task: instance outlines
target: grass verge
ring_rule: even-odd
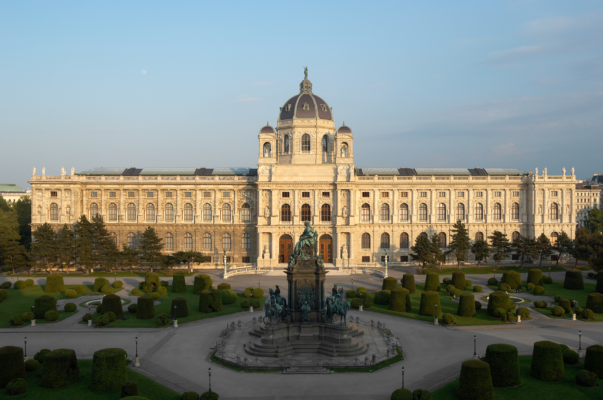
[[[530,267],[502,267],[498,268],[494,267],[484,267],[478,268],[474,267],[468,268],[461,268],[460,270],[467,274],[488,274],[501,273],[509,271],[515,271],[519,273],[528,273],[530,269],[539,268],[532,266]],[[452,275],[452,273],[459,270],[458,268],[451,268],[435,269],[429,269],[430,273],[431,272],[442,275]],[[567,270],[560,267],[551,266],[551,272],[559,272]],[[543,273],[548,271],[549,266],[542,266]]]

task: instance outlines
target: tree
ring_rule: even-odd
[[[129,247],[123,244],[123,249],[119,254],[119,258],[122,264],[130,267],[130,270],[134,266],[138,265],[139,255],[138,250]]]
[[[507,235],[499,231],[494,231],[492,235],[487,238],[491,241],[490,247],[494,253],[493,258],[497,263],[497,268],[501,267],[500,266],[500,262],[509,257],[511,253],[511,245],[507,237]]]
[[[26,248],[20,244],[19,227],[16,213],[12,211],[5,212],[0,210],[0,259],[9,267],[13,270],[25,268],[27,265]]]
[[[75,254],[75,237],[73,232],[70,227],[66,223],[57,233],[56,246],[57,256],[57,260],[60,265],[69,267],[76,261]]]
[[[575,258],[575,265],[576,267],[579,260],[588,261],[591,256],[592,250],[589,245],[590,237],[591,236],[589,230],[585,228],[579,228],[576,233],[576,236],[573,242],[573,246],[572,250],[570,254]]]
[[[17,202],[12,205],[12,209],[16,212],[17,216],[17,220],[19,225],[19,234],[21,238],[20,243],[28,249],[30,248],[31,244],[31,199],[26,197],[21,197]]]
[[[468,253],[471,248],[471,244],[469,236],[468,231],[463,223],[459,219],[453,227],[452,231],[451,240],[448,246],[450,250],[449,252],[454,252],[457,261],[457,265],[460,270],[460,263],[468,260]]]
[[[421,270],[423,270],[429,265],[434,265],[435,263],[433,254],[432,245],[431,241],[426,236],[421,234],[416,237],[415,245],[410,247],[411,252],[410,255],[413,260],[421,263]]]
[[[539,258],[539,267],[543,266],[542,265],[542,259],[548,257],[553,253],[553,249],[549,238],[543,233],[536,239],[536,250],[538,254]]]
[[[603,273],[603,235],[598,233],[592,235],[589,241],[589,245],[591,250],[591,255],[589,259],[589,263],[592,268],[600,274]]]
[[[110,269],[112,270],[117,260],[119,251],[113,239],[107,229],[101,216],[98,215],[92,218],[91,226],[93,249],[96,264],[104,268]]]
[[[178,259],[173,255],[163,255],[161,258],[161,269],[170,270],[173,274],[173,267],[179,263]]]
[[[471,248],[471,252],[473,253],[475,257],[478,262],[478,268],[482,267],[481,266],[481,262],[488,259],[490,255],[490,251],[491,251],[490,247],[486,241],[482,239],[477,239],[474,243]]]
[[[85,215],[83,213],[79,220],[74,224],[75,244],[75,249],[76,261],[78,265],[83,268],[87,275],[95,264],[95,255],[93,247],[93,230],[92,225]]]
[[[572,239],[568,236],[566,232],[561,232],[553,249],[558,252],[556,263],[557,267],[559,262],[563,254],[571,254],[573,250],[573,243]]]
[[[192,263],[201,263],[205,261],[205,257],[201,253],[192,251],[179,251],[174,254],[174,256],[178,261],[179,263],[186,262],[188,265],[188,272],[191,273],[193,272],[192,267]]]
[[[32,233],[33,239],[31,246],[31,256],[34,262],[41,268],[48,269],[52,272],[52,267],[56,262],[58,258],[56,248],[55,237],[55,233],[50,224],[46,223],[40,226]]]
[[[519,235],[516,239],[511,245],[520,259],[520,266],[523,266],[526,257],[528,261],[537,256],[536,240],[532,239],[521,235]]]
[[[603,211],[596,207],[590,210],[589,210],[586,218],[584,221],[584,226],[588,229],[590,233],[599,233],[603,232]]]
[[[431,246],[432,258],[433,266],[441,266],[441,265],[445,260],[445,255],[442,251],[442,247],[440,246],[439,241],[438,235],[434,233],[431,237]]]
[[[140,259],[144,264],[152,269],[160,264],[162,255],[161,250],[163,249],[163,245],[162,240],[158,237],[154,228],[149,226],[145,231],[142,236],[140,247]]]
[[[5,212],[9,212],[11,209],[11,207],[9,203],[1,196],[0,197],[0,211]]]

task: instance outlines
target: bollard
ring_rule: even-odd
[[[140,367],[139,357],[135,357],[135,367]]]
[[[35,319],[32,319],[31,322],[31,326],[36,326]]]
[[[175,318],[174,323],[174,328],[178,328],[178,322]]]
[[[92,320],[90,320],[92,319],[88,320],[88,325],[89,327],[92,326]]]
[[[519,314],[517,317],[517,323],[521,323],[521,317]]]
[[[250,306],[250,310],[249,308],[250,312],[253,312],[253,306]]]
[[[359,312],[362,312],[363,311],[363,307],[361,304],[359,307]]]
[[[435,326],[439,326],[439,323],[438,318],[436,315],[434,318],[434,324]]]
[[[578,320],[576,318],[576,314],[574,313],[573,312],[572,319],[574,321]]]

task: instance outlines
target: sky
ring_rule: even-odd
[[[314,92],[332,106],[336,127],[345,122],[354,132],[355,162],[358,167],[509,167],[532,171],[546,167],[549,175],[561,174],[561,169],[575,167],[579,180],[603,172],[603,7],[602,1],[317,1],[278,1],[187,2],[123,1],[0,2],[0,183],[15,183],[26,189],[34,166],[48,175],[59,175],[61,167],[81,171],[96,167],[256,167],[259,129],[268,122],[275,126],[280,106],[297,93],[307,65]]]

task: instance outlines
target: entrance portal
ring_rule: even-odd
[[[279,240],[279,263],[288,263],[291,255],[293,251],[293,241],[291,235],[282,235]]]
[[[323,256],[323,259],[325,263],[332,263],[333,261],[332,246],[332,237],[329,235],[325,234],[320,237],[319,242],[319,246],[320,254],[324,255]]]

